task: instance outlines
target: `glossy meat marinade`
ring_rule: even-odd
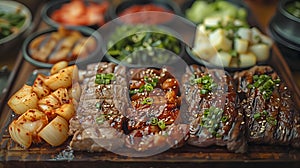
[[[292,95],[285,83],[281,81],[279,76],[270,66],[256,66],[249,70],[236,73],[234,78],[237,80],[238,89],[237,91],[241,99],[241,105],[244,112],[246,127],[247,127],[246,136],[250,143],[259,144],[291,145],[295,147],[300,147],[299,142],[300,133],[299,116],[299,111],[296,110]]]
[[[176,79],[167,68],[158,69],[154,68],[128,68],[111,63],[99,63],[88,66],[82,86],[82,93],[76,115],[70,121],[70,135],[74,135],[70,144],[72,149],[85,151],[122,150],[121,154],[128,150],[138,152],[157,151],[161,152],[173,147],[179,147],[186,143],[197,147],[224,146],[231,152],[240,153],[247,152],[248,144],[289,145],[300,148],[300,115],[293,101],[292,94],[276,72],[270,66],[257,66],[252,69],[235,73],[233,77],[223,70],[217,69],[209,69],[194,65],[190,66],[183,75],[181,80]]]
[[[180,110],[181,100],[178,81],[165,69],[133,69],[129,70],[122,66],[109,63],[100,63],[99,65],[95,64],[88,67],[83,84],[83,93],[80,100],[77,115],[70,120],[70,134],[74,135],[70,145],[75,150],[95,151],[110,150],[124,150],[129,149],[140,152],[146,151],[167,149],[174,147],[181,146],[186,139],[188,132],[188,125],[180,121]],[[107,79],[107,77],[112,77],[107,81],[102,79]],[[97,75],[101,80],[97,81]]]
[[[188,111],[190,122],[190,137],[188,140],[189,144],[200,147],[205,147],[213,145],[226,146],[228,150],[240,153],[244,153],[248,147],[244,135],[245,126],[243,120],[242,110],[238,106],[239,101],[233,79],[224,71],[215,69],[211,70],[196,66],[191,66],[191,72],[189,69],[183,77],[183,87],[185,100],[188,105]]]

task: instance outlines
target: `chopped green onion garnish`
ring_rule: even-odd
[[[228,116],[223,116],[221,119],[222,122],[226,122],[228,120]]]
[[[200,92],[200,94],[204,95],[208,93],[210,91],[203,89],[201,89]]]
[[[275,126],[277,125],[277,120],[274,118],[270,116],[269,115],[266,119],[267,122],[272,125]]]
[[[159,120],[157,124],[160,129],[163,130],[166,128],[165,121],[163,120]]]
[[[262,113],[264,116],[268,115],[268,112],[265,110],[264,109]]]
[[[254,81],[257,81],[259,77],[258,75],[254,75],[253,78]]]
[[[272,80],[271,76],[263,74],[264,75],[257,76],[259,75],[254,75],[253,78],[253,84],[250,84],[246,87],[250,89],[253,88],[259,88],[259,89],[263,94],[263,98],[267,100],[271,97],[276,84],[279,84],[280,82],[280,78],[278,78],[274,80]]]
[[[223,110],[219,108],[212,106],[208,109],[205,109],[201,118],[199,125],[204,128],[208,131],[214,136],[216,136],[218,130],[221,122],[226,122],[228,120],[228,116],[222,116],[223,114]]]
[[[145,91],[147,92],[151,92],[157,84],[158,80],[157,78],[150,79],[148,76],[144,76],[145,85],[142,85],[138,90],[139,93],[141,93]]]
[[[221,138],[223,136],[221,134],[217,133],[216,132],[216,136],[215,134],[216,138]]]
[[[110,81],[110,79],[105,79],[105,84],[107,84],[105,85],[110,84],[111,79]]]
[[[134,94],[138,93],[138,90],[135,89],[133,90],[128,91],[130,92],[130,95],[134,95]]]
[[[204,126],[205,122],[206,121],[201,120],[200,124],[198,125],[203,126]]]
[[[147,82],[149,78],[148,76],[144,76],[144,81]]]
[[[149,97],[146,98],[141,102],[143,105],[148,104],[146,105],[151,105],[153,103],[153,99]]]
[[[105,115],[101,115],[101,116],[96,118],[95,120],[97,124],[103,124],[105,120]]]
[[[152,85],[153,84],[147,83],[144,85],[146,91],[149,92],[153,90],[154,89]]]
[[[96,78],[95,81],[96,84],[99,84],[104,83],[102,79],[100,79]]]
[[[255,113],[253,116],[255,120],[259,119],[261,116],[261,114],[259,113]]]
[[[146,77],[145,75],[144,80],[146,83],[147,84],[151,84],[154,88],[156,86],[158,82],[158,78],[156,78],[150,79],[147,75]]]
[[[158,78],[154,78],[151,80],[155,83],[158,83],[159,79],[158,81]]]
[[[145,86],[146,85],[144,85],[140,87],[138,91],[140,93],[144,92]]]
[[[257,88],[265,82],[265,79],[259,79],[252,85]]]
[[[272,125],[277,125],[277,120],[274,118],[268,115],[270,114],[265,110],[264,110],[261,112],[255,113],[253,116],[255,120],[257,120],[261,118],[263,119],[264,117],[268,123]]]
[[[249,89],[251,89],[255,87],[251,84],[250,84],[246,87]]]
[[[194,74],[190,79],[190,83],[191,85],[195,85],[195,84],[199,85],[200,91],[199,89],[200,94],[204,95],[207,94],[217,87],[217,85],[209,75],[206,75],[202,77],[198,78],[194,77],[196,76]]]
[[[102,74],[96,74],[96,79],[97,79],[101,78]]]
[[[266,90],[267,90],[275,85],[275,83],[270,79],[266,81],[261,87],[261,89]]]
[[[98,84],[104,84],[106,85],[111,83],[111,81],[115,80],[115,77],[113,73],[109,73],[105,74],[96,74],[96,76],[95,83]]]
[[[203,115],[204,113],[205,118],[209,113],[210,112],[209,109],[205,109]]]
[[[102,105],[100,102],[97,102],[96,104],[96,108],[99,109],[101,109]]]
[[[279,84],[281,82],[280,78],[278,78],[274,80],[275,85],[276,84]]]
[[[158,125],[158,119],[155,117],[151,117],[150,122],[151,125]]]

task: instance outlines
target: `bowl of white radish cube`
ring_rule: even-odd
[[[240,70],[249,68],[257,64],[263,64],[267,62],[270,58],[271,46],[273,45],[273,41],[267,36],[262,33],[259,29],[255,27],[251,27],[244,21],[238,19],[234,19],[230,17],[224,17],[214,16],[212,17],[208,17],[204,19],[203,23],[199,24],[197,27],[193,46],[188,46],[186,49],[189,56],[195,61],[203,65],[208,66],[223,68],[227,70],[232,71]]]

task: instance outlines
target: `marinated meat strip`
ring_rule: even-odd
[[[300,115],[299,111],[297,112],[295,112],[295,113],[293,121],[293,126],[292,133],[293,137],[291,143],[292,146],[296,148],[300,148]]]
[[[183,76],[181,90],[178,80],[166,69],[156,69],[152,68],[142,69],[128,69],[122,66],[111,63],[99,63],[88,66],[82,86],[82,93],[76,115],[70,121],[70,135],[74,135],[70,145],[75,150],[91,151],[116,150],[123,152],[133,151],[146,153],[154,151],[163,151],[172,147],[180,147],[186,140],[191,146],[206,147],[213,145],[226,146],[228,150],[238,153],[246,153],[247,142],[259,144],[291,145],[295,147],[300,147],[300,114],[295,108],[290,92],[271,67],[265,66],[255,67],[249,70],[236,73],[233,80],[228,73],[217,69],[210,70],[199,66],[191,66]],[[185,103],[187,106],[186,111],[181,108]],[[183,119],[188,117],[188,121]]]
[[[171,147],[180,147],[186,139],[188,132],[188,125],[180,123],[176,120],[179,113],[180,101],[179,86],[177,81],[165,70],[143,70],[137,69],[129,71],[123,66],[116,66],[110,63],[101,63],[88,66],[82,86],[83,93],[80,100],[76,116],[70,120],[70,134],[74,135],[70,145],[74,150],[97,151],[101,151],[105,149],[114,150],[118,150],[122,153],[122,147],[127,147],[127,149],[133,149],[138,152],[151,152],[151,151],[167,149]],[[156,80],[149,79],[153,77],[148,72],[155,72],[155,75],[159,75]],[[113,77],[113,81],[106,81],[107,76]],[[132,90],[139,90],[138,93],[131,94]],[[99,80],[101,84],[97,84],[97,80]],[[135,84],[142,82],[142,84],[137,85]],[[147,99],[151,100],[148,103]],[[151,81],[153,85],[150,86]]]
[[[182,145],[188,133],[188,125],[178,122],[179,117],[181,100],[179,90],[179,82],[164,68],[159,70],[149,68],[151,69],[134,69],[130,71],[131,80],[130,82],[130,95],[132,108],[128,109],[126,115],[128,119],[126,123],[127,131],[126,146],[134,149],[138,151],[146,151],[166,149],[174,146],[178,147]]]
[[[246,152],[247,144],[244,135],[245,126],[243,120],[243,115],[241,109],[238,107],[239,101],[233,79],[224,71],[215,69],[211,70],[208,70],[202,67],[195,66],[191,66],[192,72],[188,69],[186,74],[183,77],[183,90],[185,100],[188,105],[188,113],[191,117],[189,119],[191,123],[190,128],[190,137],[188,140],[189,144],[200,147],[205,147],[213,145],[227,146],[228,150],[240,153]]]
[[[129,103],[123,97],[125,89],[127,94],[127,86],[121,85],[123,81],[118,81],[123,78],[125,72],[119,69],[117,71],[116,65],[111,63],[101,63],[97,64],[88,65],[82,87],[83,92],[80,99],[76,115],[70,120],[69,134],[74,135],[70,145],[74,150],[91,151],[98,151],[118,149],[124,145],[124,134],[116,129],[116,127],[111,125],[112,121],[117,120],[117,118],[121,118],[121,114],[120,110],[126,110],[125,105]],[[112,83],[106,85],[102,84],[95,84],[96,76],[98,74],[105,74],[114,73],[116,70],[119,74],[116,73],[116,80],[113,85]],[[114,97],[118,97],[119,99],[114,99]],[[119,91],[114,92],[116,89]],[[107,118],[107,120],[103,118]]]
[[[234,78],[237,80],[238,86],[238,93],[241,99],[241,105],[245,115],[245,120],[247,129],[246,134],[248,141],[255,144],[269,144],[286,145],[291,144],[296,147],[299,146],[299,135],[300,131],[299,122],[299,112],[295,111],[295,106],[292,100],[292,96],[285,83],[281,81],[277,73],[269,66],[256,66],[249,70],[236,73]]]

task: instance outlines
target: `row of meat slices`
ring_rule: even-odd
[[[80,99],[77,113],[70,121],[70,135],[74,135],[70,145],[74,150],[85,151],[98,151],[109,150],[120,154],[129,153],[131,156],[158,153],[173,147],[179,147],[186,143],[194,146],[205,147],[214,145],[221,146],[226,146],[229,151],[240,153],[246,153],[248,144],[289,145],[299,148],[300,132],[300,115],[292,100],[292,96],[285,84],[271,67],[265,66],[256,66],[249,70],[236,73],[233,77],[224,71],[195,66],[188,67],[186,72],[181,79],[176,79],[167,68],[158,70],[153,68],[143,69],[128,69],[122,66],[104,62],[97,64],[89,65],[86,72],[82,87],[83,92]],[[178,87],[178,91],[163,87],[164,82],[173,80],[179,83],[173,87]],[[99,79],[106,79],[107,75],[111,77],[106,83],[94,83]],[[165,103],[155,104],[156,99]],[[154,72],[155,76],[149,75],[149,71]],[[164,75],[169,76],[164,79]],[[168,120],[174,116],[173,120]]]

